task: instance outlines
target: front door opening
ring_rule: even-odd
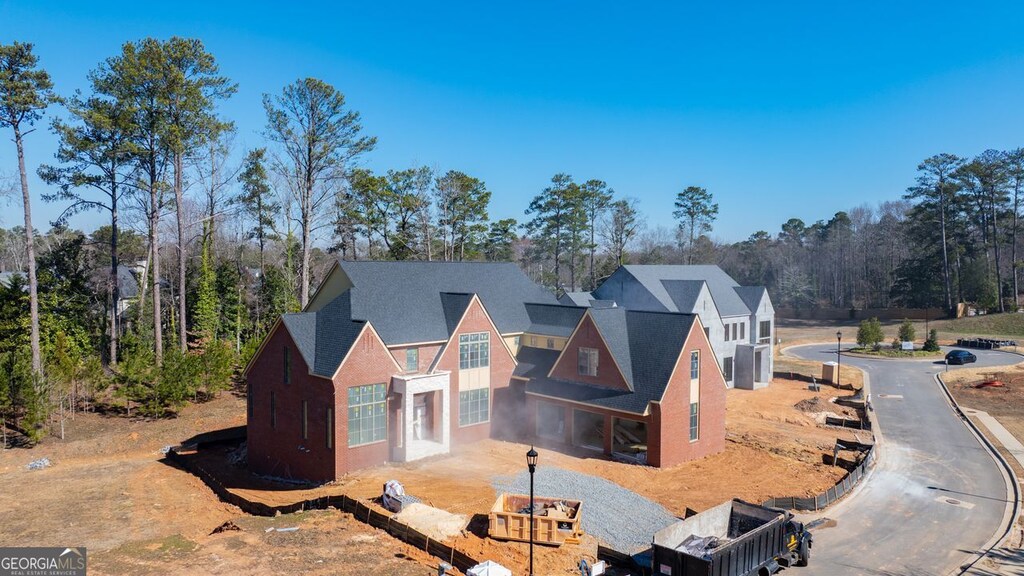
[[[413,439],[434,441],[433,426],[433,409],[432,392],[416,394],[414,397],[413,410]]]

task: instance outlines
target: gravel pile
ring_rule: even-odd
[[[601,478],[557,468],[538,467],[535,476],[535,496],[552,497],[583,501],[582,526],[584,531],[598,538],[615,550],[632,554],[642,551],[650,547],[655,532],[679,520],[662,506],[614,483]],[[529,473],[525,471],[513,476],[496,477],[492,484],[497,491],[529,495]]]

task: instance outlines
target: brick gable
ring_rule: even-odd
[[[550,377],[554,379],[588,384],[612,389],[629,391],[630,389],[595,324],[589,314],[585,314],[564,348],[562,353],[552,368]],[[580,348],[592,348],[598,350],[598,363],[597,376],[582,375],[578,373],[578,352]]]

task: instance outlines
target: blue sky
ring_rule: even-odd
[[[376,170],[423,165],[459,169],[484,179],[494,193],[491,216],[524,219],[523,208],[556,172],[606,180],[620,195],[637,197],[650,225],[670,225],[673,196],[688,184],[707,187],[721,206],[713,237],[738,242],[759,228],[775,233],[790,216],[812,222],[852,206],[898,198],[913,179],[917,162],[938,151],[965,154],[1024,146],[1024,4],[910,3],[733,3],[726,6],[586,2],[494,3],[271,3],[181,2],[170,4],[127,2],[70,3],[0,0],[0,42],[31,41],[62,94],[84,87],[87,72],[129,40],[177,35],[201,38],[240,91],[221,107],[223,115],[237,123],[239,148],[263,145],[261,96],[303,76],[318,76],[344,92],[380,145],[363,163]],[[42,129],[26,140],[29,169],[52,160],[55,139]],[[42,182],[32,178],[36,224],[43,228],[62,208],[41,203]],[[0,144],[0,172],[16,172],[14,148],[6,134]],[[0,212],[0,226],[20,223],[19,202]],[[90,230],[103,220],[99,214],[78,217],[72,224]]]

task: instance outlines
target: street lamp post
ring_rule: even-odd
[[[530,477],[530,500],[529,523],[529,575],[533,576],[534,572],[533,567],[534,528],[534,473],[535,473],[538,456],[538,454],[532,445],[526,455]]]
[[[837,330],[836,334],[837,340],[837,363],[836,382],[837,388],[840,387],[841,379],[841,354],[840,352],[842,335],[841,331]]]

